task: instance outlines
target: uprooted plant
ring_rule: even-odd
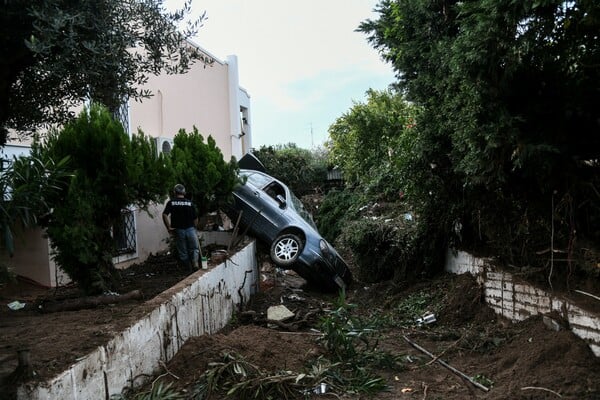
[[[233,354],[225,354],[223,362],[216,363],[204,373],[196,389],[198,393],[210,393],[216,390],[241,399],[252,398],[272,398],[287,399],[302,398],[319,391],[323,386],[328,392],[373,394],[385,389],[385,381],[374,372],[375,368],[398,368],[400,357],[389,354],[377,349],[377,332],[371,324],[353,316],[352,311],[356,306],[347,302],[343,292],[320,322],[321,335],[318,340],[326,349],[328,358],[324,355],[310,362],[303,372],[281,371],[270,373],[263,371]]]
[[[374,372],[378,369],[402,369],[400,361],[402,357],[379,350],[377,336],[376,324],[356,317],[352,313],[356,306],[347,302],[343,292],[335,301],[332,308],[321,320],[319,326],[322,334],[318,340],[327,350],[326,354],[308,362],[300,372],[287,370],[267,371],[252,363],[236,352],[223,352],[220,360],[210,363],[208,367],[187,393],[192,399],[207,399],[216,394],[237,399],[296,399],[307,398],[316,393],[356,393],[373,395],[387,388],[385,380]],[[175,396],[175,393],[169,392],[169,396]]]

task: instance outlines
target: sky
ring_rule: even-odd
[[[240,86],[247,90],[251,97],[252,146],[256,148],[261,146],[294,143],[302,148],[311,149],[322,145],[328,138],[328,128],[357,102],[365,102],[367,89],[384,89],[395,80],[391,66],[382,61],[380,55],[367,41],[367,35],[354,31],[363,20],[378,18],[373,11],[379,0],[191,0],[192,15],[197,16],[205,11],[207,18],[193,40],[218,59],[224,60],[230,55],[237,55]],[[166,0],[165,5],[170,9],[182,6],[183,0]]]

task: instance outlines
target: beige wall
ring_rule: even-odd
[[[237,56],[228,56],[226,62],[217,59],[200,48],[215,61],[210,67],[198,62],[184,75],[163,75],[151,77],[144,87],[152,92],[152,97],[130,102],[130,131],[135,132],[139,127],[146,135],[154,137],[173,138],[181,128],[189,132],[195,126],[204,137],[212,136],[227,161],[234,155],[238,160],[252,147],[250,95],[239,86]],[[243,111],[245,121],[242,135],[241,108]]]
[[[0,261],[6,265],[15,273],[20,276],[44,286],[49,287],[53,287],[66,284],[71,281],[66,274],[61,270],[56,268],[54,262],[50,256],[50,249],[48,240],[45,236],[45,232],[40,228],[23,231],[19,230],[14,231],[15,241],[15,254],[11,257],[4,251],[0,252]]]
[[[230,135],[231,129],[230,125],[228,65],[220,62],[216,62],[211,66],[204,67],[203,63],[196,63],[185,75],[164,75],[152,77],[144,87],[151,90],[154,95],[150,98],[139,101],[130,101],[130,128],[133,133],[140,127],[145,134],[154,137],[168,137],[173,138],[181,127],[189,132],[196,126],[205,139],[212,135],[227,161],[232,154]]]

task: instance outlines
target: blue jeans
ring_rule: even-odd
[[[191,227],[186,229],[176,229],[176,246],[179,259],[185,264],[191,263],[194,268],[198,268],[199,252],[199,243],[195,227]]]

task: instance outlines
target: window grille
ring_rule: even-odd
[[[121,212],[121,219],[113,228],[113,237],[115,242],[117,255],[129,254],[130,253],[135,253],[136,249],[136,236],[134,210],[124,209]]]

